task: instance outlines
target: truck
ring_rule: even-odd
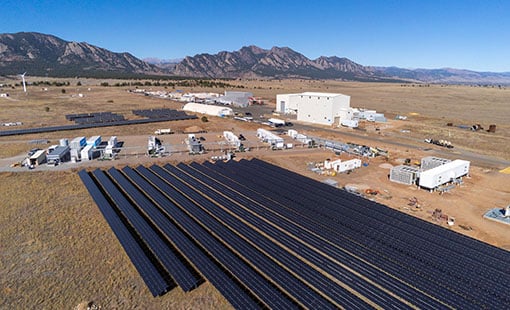
[[[153,133],[156,135],[172,134],[174,133],[169,128],[167,129],[158,129]]]
[[[269,118],[268,121],[272,126],[277,127],[285,126],[286,122],[283,120],[275,118]]]

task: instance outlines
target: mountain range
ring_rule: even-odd
[[[373,81],[472,84],[510,84],[510,72],[503,73],[481,72],[446,68],[442,69],[405,69],[394,67],[377,67],[361,65],[346,58],[322,56],[313,60],[287,47],[274,47],[266,50],[256,46],[248,46],[232,52],[223,51],[216,54],[201,54],[173,60],[165,60],[154,58],[141,60],[128,53],[117,53],[83,42],[68,42],[52,35],[29,32],[22,32],[11,34],[0,34],[0,75],[13,75],[28,71],[29,75],[52,76],[129,77],[148,75],[192,77],[197,78],[296,78],[329,79],[352,81]]]

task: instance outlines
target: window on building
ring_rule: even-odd
[[[327,100],[329,100],[329,97],[327,97]]]
[[[309,99],[311,99],[311,96],[309,96]]]

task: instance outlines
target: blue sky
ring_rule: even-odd
[[[510,72],[510,0],[420,0],[358,0],[306,1],[230,0],[132,1],[62,1],[2,0],[0,7],[0,33],[31,31],[51,34],[69,41],[87,42],[117,52],[128,52],[139,58],[154,57],[170,59],[203,53],[216,53],[223,50],[233,51],[247,45],[255,45],[268,49],[274,46],[287,46],[314,60],[321,55],[346,57],[363,65],[382,66],[396,66],[406,68],[442,68],[447,67],[480,71]]]

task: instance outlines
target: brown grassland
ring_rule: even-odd
[[[227,83],[246,86],[245,90],[265,98],[274,109],[275,94],[309,91],[338,92],[351,96],[351,106],[383,111],[390,120],[397,115],[408,115],[408,121],[391,120],[376,131],[371,123],[353,136],[345,127],[334,131],[317,128],[309,134],[368,144],[378,141],[378,146],[390,149],[390,159],[373,159],[368,166],[349,175],[336,176],[340,185],[356,184],[360,187],[378,188],[392,198],[375,198],[391,207],[430,221],[433,209],[438,208],[455,217],[458,224],[450,229],[510,250],[510,227],[484,220],[481,215],[488,209],[510,203],[510,176],[496,172],[505,167],[494,164],[483,165],[486,155],[503,162],[510,162],[510,89],[486,87],[394,84],[296,80],[242,80]],[[208,282],[186,295],[178,287],[162,297],[152,298],[149,292],[77,176],[77,168],[62,171],[0,172],[0,309],[70,309],[83,302],[92,301],[105,309],[130,308],[153,309],[220,309],[231,307]],[[124,114],[128,118],[134,118],[130,110],[153,108],[180,108],[182,103],[130,93],[127,87],[103,87],[98,85],[104,81],[114,84],[114,80],[79,79],[83,86],[49,87],[47,91],[39,87],[29,87],[28,96],[18,89],[0,89],[11,94],[9,98],[0,98],[0,122],[24,122],[21,128],[70,124],[63,115],[71,113],[110,111]],[[391,183],[387,181],[388,170],[378,168],[381,163],[397,164],[403,157],[416,160],[431,153],[423,149],[431,146],[422,142],[424,138],[449,139],[456,147],[451,155],[472,152],[481,156],[479,167],[473,167],[471,176],[462,187],[442,196]],[[8,165],[10,158],[25,153],[34,146],[26,142],[32,139],[48,139],[54,144],[64,137],[101,135],[105,137],[116,135],[123,141],[142,141],[157,128],[169,128],[179,131],[196,124],[212,133],[220,133],[224,130],[254,131],[257,125],[210,117],[208,124],[196,120],[62,132],[0,138],[0,164]],[[306,170],[306,162],[323,160],[334,155],[324,150],[311,151],[303,149],[290,153],[261,150],[238,155],[247,158],[256,156],[318,180],[326,179]],[[473,132],[456,126],[478,124],[488,128],[489,124],[497,124],[497,133]],[[191,158],[185,154],[157,160],[175,163],[179,161],[206,160],[206,156]],[[127,158],[113,163],[118,166],[148,163],[144,158]],[[419,199],[423,207],[415,210],[407,207],[407,200],[414,196]],[[185,91],[202,91],[223,92],[223,89],[209,89],[176,87]],[[401,147],[390,142],[404,142]],[[158,91],[164,87],[147,87]],[[74,86],[78,80],[68,79]],[[18,81],[0,81],[14,84]],[[32,78],[37,82],[45,78]],[[107,161],[103,166],[113,165]],[[446,127],[450,121],[454,126]]]

